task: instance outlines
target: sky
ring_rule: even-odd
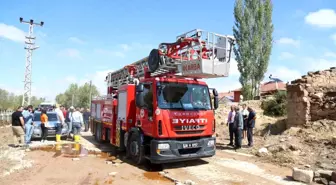
[[[156,0],[142,1],[138,0],[116,1],[91,0],[53,1],[34,0],[26,1],[13,0],[0,2],[0,88],[19,94],[23,92],[26,51],[24,49],[24,40],[28,30],[28,25],[19,22],[19,16],[27,20],[32,19],[36,22],[44,21],[44,26],[34,28],[38,49],[34,51],[32,61],[32,95],[54,100],[56,95],[65,91],[69,84],[74,83],[85,84],[91,80],[103,94],[107,92],[104,80],[108,72],[120,69],[124,66],[148,56],[151,49],[157,48],[160,42],[174,42],[177,35],[197,28],[226,35],[232,35],[232,29],[234,21],[233,12],[234,0],[192,1],[187,0],[183,1],[172,0],[168,1]],[[286,82],[296,79],[310,71],[321,70],[336,66],[336,0],[273,0],[273,17],[274,31],[273,36],[274,42],[268,70],[263,81],[267,81],[270,74],[279,78]],[[236,62],[232,59],[229,77],[206,80],[211,88],[215,88],[222,92],[232,90],[240,87],[238,70]]]

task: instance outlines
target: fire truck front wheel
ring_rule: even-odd
[[[135,132],[133,132],[131,136],[129,142],[128,140],[127,152],[129,157],[131,157],[134,162],[139,165],[143,163],[145,160],[145,151],[144,147],[141,143],[141,138],[139,133]]]

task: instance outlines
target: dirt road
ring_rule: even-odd
[[[42,185],[47,184],[55,184],[59,185],[64,184],[100,184],[145,185],[158,184],[167,185],[176,183],[161,176],[158,172],[163,171],[168,176],[182,182],[191,181],[197,184],[204,184],[237,185],[242,184],[246,185],[259,184],[301,184],[296,182],[292,182],[285,177],[291,175],[291,170],[286,168],[282,168],[269,164],[265,164],[257,161],[257,158],[243,154],[239,154],[233,151],[218,150],[216,156],[207,159],[164,165],[155,165],[135,166],[124,158],[122,154],[113,156],[109,155],[110,148],[109,145],[95,143],[89,133],[83,133],[83,137],[81,141],[81,145],[76,145],[72,143],[66,143],[58,145],[51,141],[47,146],[42,146],[39,142],[35,142],[31,151],[24,151],[25,155],[21,161],[28,161],[31,165],[26,168],[0,178],[0,184],[11,184],[15,185],[30,184]],[[12,150],[21,150],[19,149],[9,149]]]

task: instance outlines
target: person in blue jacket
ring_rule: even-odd
[[[24,120],[25,124],[24,128],[25,132],[25,144],[27,144],[27,145],[31,143],[31,138],[33,133],[34,127],[34,122],[33,106],[31,105],[29,105],[22,113]]]

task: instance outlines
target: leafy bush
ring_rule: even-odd
[[[272,98],[265,100],[262,102],[262,106],[261,106],[264,111],[265,116],[266,115],[273,116],[281,116],[286,115],[287,111],[287,106],[286,108],[287,102],[287,95],[286,91],[277,91]]]

